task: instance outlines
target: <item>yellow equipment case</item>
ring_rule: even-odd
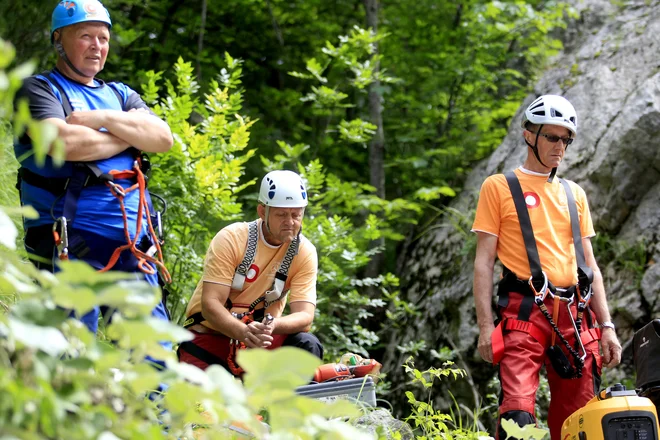
[[[566,419],[562,427],[561,440],[658,440],[658,420],[655,405],[647,398],[638,396],[634,390],[628,391],[622,384],[616,384],[602,391],[585,405]]]

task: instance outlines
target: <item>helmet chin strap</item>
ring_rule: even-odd
[[[265,223],[266,229],[269,234],[273,234],[272,233],[269,226],[269,215],[270,207],[269,205],[265,205]]]
[[[530,144],[525,137],[525,142],[533,151],[535,156],[541,165],[547,168],[550,168],[544,164],[539,155],[537,146],[539,137],[544,124],[541,124],[536,134],[534,145]],[[550,174],[548,178],[548,183],[552,183],[557,171],[557,167],[553,167]]]
[[[71,70],[78,75],[88,79],[88,76],[83,73],[75,67],[68,57],[61,43],[61,35],[59,35],[57,40],[54,43],[55,48],[60,56]]]

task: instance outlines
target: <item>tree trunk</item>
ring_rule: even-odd
[[[160,56],[160,52],[164,47],[176,13],[183,4],[185,0],[176,0],[172,3],[170,3],[163,21],[163,25],[159,37],[157,46],[153,47],[149,61],[149,66],[154,69],[158,70],[157,66]]]
[[[380,90],[380,81],[375,81],[370,85],[368,96],[370,117],[370,121],[377,127],[376,132],[370,143],[369,154],[370,184],[376,188],[376,194],[383,199],[386,196],[385,189],[384,146],[384,135],[382,117],[382,110]],[[366,12],[367,26],[375,33],[378,29],[378,18],[379,4],[378,0],[364,0]],[[380,274],[383,261],[383,252],[374,255],[367,266],[365,275],[368,277],[375,277]],[[384,247],[384,239],[382,238],[373,242],[372,247]],[[374,73],[378,73],[379,69],[377,64],[374,69]],[[374,54],[378,55],[378,47],[376,44]]]
[[[207,0],[202,0],[201,22],[200,27],[200,31],[198,40],[197,57],[197,81],[200,85],[202,81],[202,67],[201,63],[204,41],[204,37],[205,29],[207,14]]]

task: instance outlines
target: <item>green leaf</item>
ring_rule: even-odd
[[[237,357],[237,362],[246,372],[244,379],[245,387],[253,392],[263,388],[292,390],[297,387],[308,383],[312,377],[316,368],[321,364],[320,360],[308,352],[291,347],[282,347],[275,350],[253,349],[239,350]]]
[[[130,317],[134,317],[147,314],[161,301],[161,294],[159,289],[151,285],[145,281],[129,280],[124,281],[120,281],[100,291],[97,300],[99,304],[114,307],[123,311],[126,316]]]
[[[12,250],[16,250],[16,239],[18,235],[18,232],[13,222],[5,212],[4,208],[0,208],[0,244]]]
[[[58,356],[64,352],[68,347],[68,342],[57,328],[49,327],[43,327],[21,321],[10,316],[9,321],[9,327],[13,337],[24,345],[30,348],[43,351],[52,356]]]
[[[536,428],[535,424],[528,424],[521,428],[515,421],[505,419],[501,419],[501,425],[507,435],[506,439],[513,438],[542,440],[548,433],[548,430]]]
[[[418,189],[415,193],[415,198],[426,201],[429,201],[438,199],[442,196],[451,197],[455,197],[456,193],[453,189],[447,186],[440,187],[426,187]]]

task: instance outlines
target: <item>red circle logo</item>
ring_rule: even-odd
[[[257,278],[259,273],[259,269],[257,265],[256,264],[252,264],[249,269],[246,275],[246,281],[251,282],[253,282]]]
[[[526,192],[523,194],[526,203],[529,208],[535,208],[539,206],[540,204],[540,198],[537,193],[531,192]]]
[[[88,1],[84,3],[84,8],[86,12],[92,15],[96,14],[98,10],[98,3],[95,1]]]

